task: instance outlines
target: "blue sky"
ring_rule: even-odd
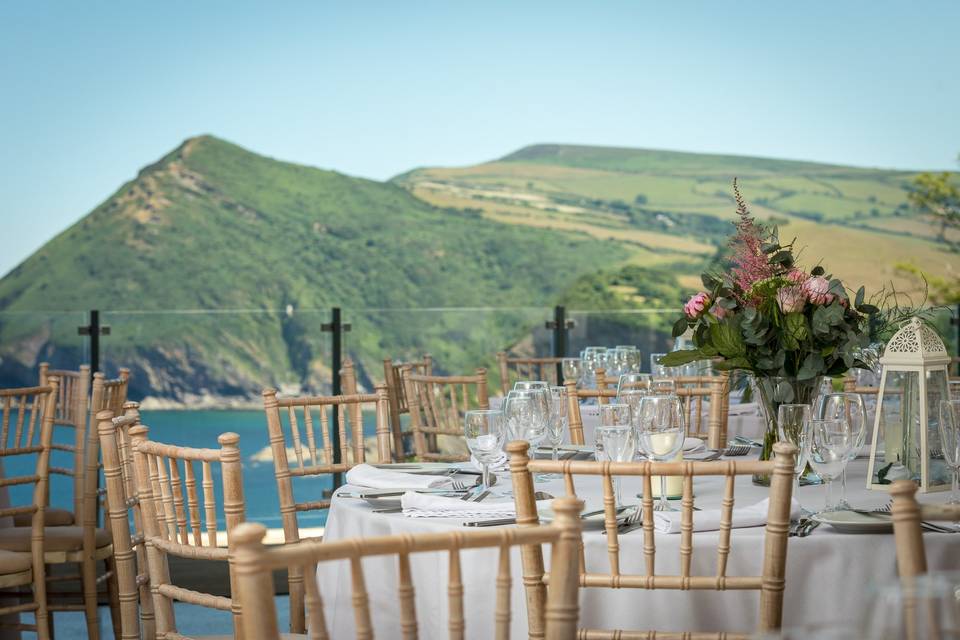
[[[301,2],[34,2],[2,3],[0,22],[0,275],[9,270],[51,237],[77,220],[143,167],[193,135],[209,132],[266,155],[381,180],[416,166],[473,164],[536,142],[570,142],[770,156],[896,168],[953,168],[960,148],[960,86],[958,82],[960,2],[657,3],[653,2]]]

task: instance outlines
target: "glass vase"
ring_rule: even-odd
[[[777,422],[780,404],[809,404],[813,411],[813,401],[818,394],[824,379],[820,377],[806,380],[798,380],[794,377],[772,376],[754,376],[751,380],[754,395],[758,401],[765,427],[760,460],[765,461],[773,458],[773,446],[779,439]],[[753,479],[754,484],[769,486],[769,474],[754,474]],[[801,484],[810,484],[805,480],[808,473],[809,467],[801,477]]]

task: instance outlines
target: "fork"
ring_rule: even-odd
[[[723,451],[723,456],[743,456],[749,454],[751,450],[751,445],[744,444],[732,443]]]

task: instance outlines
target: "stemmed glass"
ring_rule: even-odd
[[[814,470],[823,478],[826,488],[825,506],[822,512],[829,512],[838,510],[838,506],[833,502],[833,493],[832,486],[834,478],[841,476],[849,460],[849,454],[855,442],[855,438],[851,430],[849,421],[834,419],[825,420],[811,419],[810,424],[810,446],[809,461]]]
[[[562,443],[568,427],[568,408],[566,388],[562,386],[554,386],[550,388],[551,394],[551,414],[547,429],[547,439],[551,446],[551,460],[555,462],[559,460],[559,447]],[[553,479],[560,476],[554,474],[543,474],[542,479]]]
[[[848,423],[853,440],[848,457],[849,461],[855,459],[865,442],[867,430],[866,419],[867,414],[862,396],[857,393],[829,393],[823,395],[818,399],[815,412],[813,417],[822,420],[842,420]],[[836,506],[838,510],[852,508],[846,499],[846,476],[845,465],[841,475],[841,486],[840,501]]]
[[[797,449],[794,467],[794,497],[799,503],[799,494],[800,479],[808,462],[810,447],[810,425],[811,415],[810,406],[806,404],[781,404],[778,410],[778,427],[780,440],[795,445]],[[804,509],[804,515],[810,515],[808,511]]]
[[[649,395],[642,399],[640,405],[640,415],[636,422],[641,449],[648,458],[657,461],[670,461],[682,450],[685,437],[685,423],[681,399],[674,395]],[[654,509],[658,511],[676,511],[670,505],[667,498],[667,481],[665,475],[660,475],[660,500]]]
[[[508,393],[503,406],[503,410],[506,422],[507,437],[511,440],[526,440],[530,446],[530,458],[535,457],[536,449],[546,436],[550,412],[549,407],[551,403],[549,389],[539,389],[513,390]],[[539,480],[541,476],[535,474],[534,479]]]
[[[482,467],[482,487],[477,491],[483,491],[491,486],[489,465],[494,462],[502,455],[506,431],[504,413],[498,410],[470,410],[465,413],[464,426],[466,444],[473,455],[480,463]]]
[[[617,345],[616,348],[623,351],[625,355],[626,367],[623,373],[638,373],[640,369],[641,359],[641,354],[637,347],[633,345]]]
[[[617,403],[629,405],[631,410],[631,422],[635,431],[635,439],[638,450],[638,456],[642,456],[643,452],[639,448],[639,437],[638,428],[640,413],[640,405],[643,398],[648,396],[650,392],[646,389],[632,388],[620,390],[617,397]]]
[[[949,504],[960,504],[960,492],[958,492],[958,482],[960,482],[960,398],[940,401],[940,412],[939,429],[944,460],[951,471],[952,489]]]
[[[667,368],[660,364],[660,359],[667,354],[663,353],[650,353],[651,375],[658,377],[662,377],[666,375]]]
[[[618,395],[625,389],[649,389],[652,375],[644,373],[624,373],[619,378],[617,389]]]
[[[600,422],[595,431],[595,457],[597,461],[603,461],[624,462],[633,460],[636,450],[634,431],[632,424],[630,405],[614,403],[600,406]],[[613,476],[616,506],[621,505],[620,482],[619,476]]]
[[[584,370],[582,360],[579,358],[562,358],[562,372],[564,381],[575,381],[578,385],[582,384],[582,379]]]
[[[650,389],[652,394],[661,395],[674,396],[676,393],[676,383],[673,379],[667,378],[658,378],[654,377],[650,382]]]

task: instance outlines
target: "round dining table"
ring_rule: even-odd
[[[897,581],[894,537],[892,533],[840,533],[824,523],[806,537],[789,537],[783,614],[784,626],[816,622],[855,621],[871,602],[877,588]],[[689,591],[583,588],[580,593],[580,627],[612,629],[654,629],[664,631],[723,631],[749,633],[758,627],[759,595],[757,591]],[[361,499],[341,497],[340,493],[357,489],[346,486],[333,495],[324,541],[360,537],[444,531],[470,531],[459,518],[416,518],[397,513],[375,513],[376,508]],[[493,638],[497,550],[473,550],[462,553],[467,638]],[[447,638],[447,555],[428,552],[411,557],[420,638]],[[376,637],[397,637],[399,617],[396,558],[376,557],[363,560]],[[346,562],[321,564],[316,573],[332,638],[354,637],[350,568]],[[733,528],[727,575],[760,576],[764,546],[764,527]],[[960,570],[960,535],[945,533],[923,534],[930,570]],[[848,465],[847,498],[856,508],[875,508],[889,503],[888,493],[866,489],[866,459],[858,458]],[[694,532],[691,575],[716,574],[718,531]],[[645,573],[642,530],[636,529],[620,536],[621,573]],[[512,637],[524,638],[527,628],[519,551],[512,561]],[[656,534],[656,573],[679,575],[680,534]],[[583,539],[588,571],[608,571],[606,536],[599,530],[584,530]],[[694,478],[695,507],[718,510],[723,492],[723,478]],[[749,476],[740,476],[735,484],[735,506],[751,506],[767,496],[768,488],[754,485]],[[577,495],[586,502],[586,510],[602,508],[600,479],[581,475],[576,480]],[[804,507],[817,511],[824,506],[825,486],[802,486],[797,497]],[[503,472],[487,501],[511,502],[509,473]],[[623,503],[639,502],[640,478],[622,478]],[[558,497],[565,494],[562,479],[536,482],[536,489]],[[946,501],[946,493],[919,495],[920,502]],[[547,550],[544,555],[548,570],[550,558]]]

